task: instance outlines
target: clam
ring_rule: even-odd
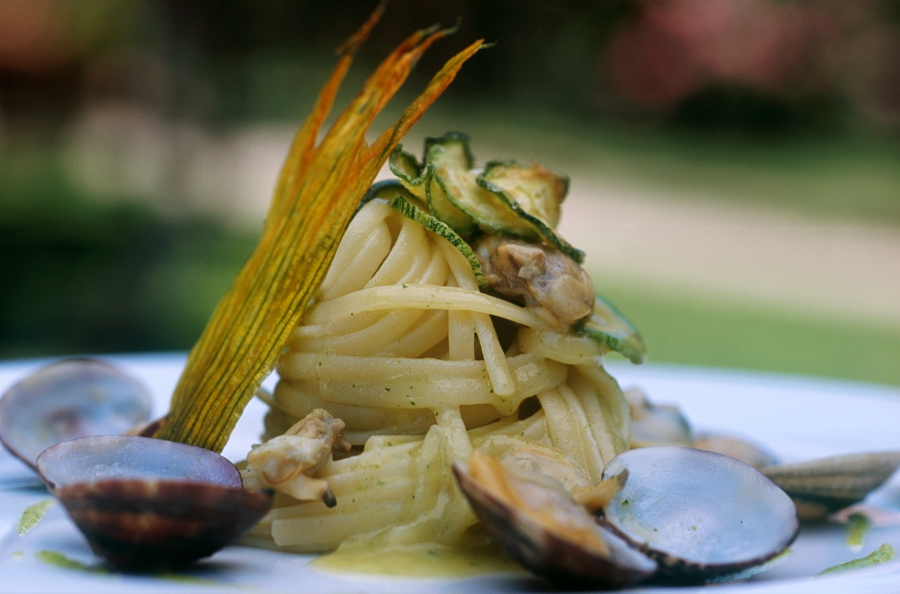
[[[799,527],[795,506],[784,492],[757,470],[731,457],[690,448],[674,447],[632,449],[612,460],[604,470],[604,476],[617,474],[626,468],[630,478],[605,508],[603,522],[633,545],[658,562],[663,573],[690,579],[703,579],[738,572],[762,564],[784,551],[796,537]]]
[[[38,455],[45,449],[60,442],[90,435],[120,434],[149,419],[153,399],[147,388],[134,377],[102,361],[85,358],[72,358],[53,363],[44,367],[10,387],[0,399],[0,440],[9,451],[33,468]]]
[[[544,475],[518,471],[494,458],[476,451],[467,465],[456,463],[453,468],[460,487],[487,531],[496,538],[508,555],[535,573],[558,585],[578,587],[584,585],[594,585],[602,587],[623,587],[651,577],[658,569],[657,563],[630,546],[624,541],[597,523],[585,508],[575,503],[562,487]]]
[[[202,448],[138,436],[94,436],[68,441],[52,446],[38,456],[36,466],[52,495],[60,501],[73,521],[85,536],[94,552],[121,569],[141,571],[176,568],[212,554],[238,538],[266,513],[271,499],[263,492],[244,490],[238,469],[225,458]]]
[[[886,482],[900,466],[900,451],[891,451],[844,455],[783,464],[776,464],[776,458],[762,447],[744,438],[711,433],[696,437],[690,447],[714,452],[735,458],[756,468],[775,483],[793,499],[801,520],[806,521],[822,520],[832,513],[860,502]]]
[[[461,488],[488,532],[500,542],[508,554],[539,575],[559,585],[606,588],[619,587],[651,578],[697,581],[744,570],[763,563],[783,552],[796,537],[799,527],[794,505],[786,494],[756,470],[730,457],[683,447],[647,447],[626,452],[609,462],[603,477],[628,475],[623,488],[601,509],[602,517],[594,517],[568,497],[563,489],[540,475],[527,476],[497,461],[485,463],[483,454],[475,454],[468,465],[457,464],[453,467]]]
[[[818,459],[796,463],[774,465],[762,468],[761,472],[782,488],[795,501],[800,519],[813,520],[823,519],[829,514],[858,502],[885,483],[900,466],[900,451],[883,452],[847,455]]]
[[[676,405],[659,405],[652,403],[640,388],[630,388],[624,391],[630,410],[632,422],[632,447],[663,445],[687,445],[693,448],[717,453],[734,458],[759,470],[793,498],[800,519],[805,521],[822,520],[832,513],[861,501],[887,481],[900,465],[900,452],[881,452],[840,456],[787,464],[777,464],[777,458],[764,447],[742,437],[711,432],[694,434],[687,419]]]
[[[713,452],[734,458],[759,470],[766,467],[776,464],[778,460],[774,454],[768,451],[765,447],[745,438],[721,433],[706,432],[695,435],[689,446],[694,448]]]
[[[631,419],[631,439],[632,447],[644,447],[654,445],[690,445],[692,440],[692,432],[690,424],[680,409],[676,405],[652,403],[642,389],[631,387],[623,392],[629,407]]]

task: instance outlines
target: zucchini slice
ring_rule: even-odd
[[[435,155],[441,155],[445,163],[450,164],[455,167],[467,171],[474,166],[474,157],[469,145],[471,140],[467,133],[456,131],[451,131],[438,138],[426,138],[424,153],[426,166],[433,162]]]
[[[466,178],[474,160],[468,145],[469,136],[458,132],[450,132],[439,138],[426,138],[424,159],[426,174],[425,189],[429,207],[433,215],[448,225],[462,236],[467,236],[476,231],[476,220],[468,210],[462,207],[458,196],[467,189]]]
[[[375,199],[382,199],[389,202],[397,195],[401,196],[418,208],[427,210],[426,203],[409,190],[407,186],[400,181],[396,180],[382,180],[372,185],[364,195],[356,209],[354,215],[367,203]]]
[[[474,252],[467,242],[455,232],[446,224],[420,208],[398,191],[390,200],[390,206],[404,216],[420,224],[427,229],[434,232],[450,242],[466,259],[472,269],[480,290],[485,291],[490,288],[481,266]],[[384,199],[389,197],[383,194]]]
[[[594,313],[589,317],[574,327],[575,331],[591,338],[597,343],[621,354],[627,358],[633,363],[640,364],[646,360],[646,348],[642,338],[632,323],[626,318],[607,300],[597,294],[594,309]]]
[[[553,230],[559,219],[559,207],[568,190],[568,178],[557,175],[537,164],[526,167],[511,161],[491,161],[482,175],[473,169],[474,159],[470,149],[468,136],[459,132],[450,132],[441,137],[426,139],[424,165],[420,166],[413,156],[398,150],[391,157],[391,169],[414,195],[422,197],[420,187],[424,186],[428,206],[433,216],[444,222],[463,237],[467,237],[478,228],[489,234],[510,236],[532,241],[542,240],[562,251],[578,263],[583,263],[584,254],[557,235]]]
[[[480,178],[490,182],[504,191],[526,212],[540,219],[551,228],[555,229],[559,223],[560,207],[569,190],[569,177],[555,173],[536,162],[527,167],[512,160],[506,161],[492,161],[487,164]]]
[[[536,241],[541,237],[511,209],[500,196],[479,186],[476,173],[472,171],[473,160],[469,145],[469,137],[463,133],[451,132],[440,138],[431,138],[426,141],[425,166],[432,178],[428,185],[430,210],[438,217],[459,230],[453,222],[446,219],[444,209],[449,207],[451,216],[458,212],[464,215],[485,232],[497,235],[508,235]]]
[[[425,171],[423,167],[413,155],[402,150],[402,145],[398,145],[396,149],[391,153],[388,162],[390,170],[413,195],[423,202],[427,201],[424,184],[426,179]]]
[[[487,164],[484,172],[477,179],[477,184],[500,199],[530,231],[530,237],[519,235],[526,238],[539,237],[552,246],[557,248],[580,264],[584,262],[584,252],[576,248],[560,237],[554,230],[559,218],[559,207],[568,189],[568,179],[558,176],[538,164],[526,167],[510,161],[494,161]]]

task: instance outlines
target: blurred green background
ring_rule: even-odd
[[[891,1],[833,2],[746,0],[621,1],[453,0],[437,3],[394,0],[355,63],[339,100],[350,97],[375,65],[412,30],[440,22],[460,29],[427,53],[383,120],[388,122],[450,56],[478,37],[497,43],[467,63],[456,81],[414,130],[406,146],[418,153],[422,138],[456,128],[471,134],[479,161],[502,157],[537,160],[572,176],[574,219],[594,200],[601,214],[590,221],[598,236],[621,238],[622,252],[604,260],[607,243],[584,245],[594,282],[642,329],[652,361],[760,369],[900,384],[900,307],[893,306],[900,277],[900,9]],[[256,240],[270,192],[293,131],[298,126],[335,62],[334,50],[369,14],[375,2],[349,1],[0,0],[0,358],[189,349]],[[652,262],[654,251],[678,252],[678,245],[649,245],[657,235],[646,221],[660,208],[695,221],[676,230],[703,255],[677,279]],[[617,205],[637,210],[605,230],[604,208]],[[723,220],[752,220],[729,236]]]

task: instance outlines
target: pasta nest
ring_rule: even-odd
[[[395,211],[385,200],[372,200],[359,210],[342,240],[328,274],[286,346],[277,368],[280,377],[266,417],[266,439],[280,435],[314,409],[324,409],[345,423],[344,438],[354,446],[350,453],[319,468],[316,477],[329,483],[337,502],[331,509],[319,501],[301,502],[279,492],[272,512],[244,539],[254,544],[299,552],[331,551],[350,538],[385,539],[391,543],[420,542],[456,543],[476,520],[453,480],[451,463],[467,460],[475,449],[528,466],[535,466],[570,489],[599,482],[605,462],[629,447],[629,410],[617,383],[603,368],[604,348],[586,336],[548,327],[541,317],[522,306],[480,291],[467,260],[445,239]]]

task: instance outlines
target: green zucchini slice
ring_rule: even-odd
[[[450,242],[466,259],[472,269],[480,289],[485,290],[490,288],[481,266],[473,250],[465,240],[446,224],[417,206],[401,193],[397,192],[390,200],[390,206],[404,216],[420,224],[427,229],[437,234]]]
[[[594,313],[589,317],[575,326],[575,331],[591,338],[599,344],[619,353],[629,359],[632,363],[641,364],[646,360],[646,348],[642,338],[632,323],[626,318],[607,300],[597,294],[594,309]]]
[[[459,231],[454,222],[446,219],[444,209],[449,207],[450,214],[461,213],[485,232],[497,235],[508,235],[536,241],[541,237],[510,208],[500,196],[479,186],[476,173],[471,170],[473,160],[469,146],[469,137],[461,133],[453,132],[440,137],[426,140],[425,165],[432,177],[431,183],[427,186],[429,193],[429,204],[433,213]]]
[[[356,213],[366,204],[372,200],[377,199],[382,199],[389,203],[395,196],[399,195],[403,197],[414,205],[420,208],[425,208],[425,202],[409,190],[401,181],[395,180],[382,180],[372,185],[364,195],[356,209]]]
[[[425,188],[426,173],[423,167],[413,155],[402,150],[402,145],[398,145],[396,149],[391,153],[388,162],[390,170],[413,195],[423,202],[427,200]]]
[[[524,211],[540,219],[551,228],[555,229],[559,223],[560,207],[569,190],[569,178],[555,173],[537,163],[532,163],[529,167],[512,160],[505,161],[491,161],[485,167],[481,178],[500,188],[513,198]]]
[[[568,190],[568,179],[557,175],[536,163],[527,168],[512,161],[492,161],[486,166],[485,170],[477,179],[478,185],[498,197],[530,231],[528,239],[539,237],[552,246],[557,248],[580,264],[584,262],[584,252],[576,248],[557,235],[554,229],[559,220],[560,205]]]
[[[450,132],[439,138],[428,138],[425,142],[425,153],[424,157],[425,179],[424,185],[429,209],[434,216],[444,222],[463,237],[467,237],[476,230],[476,222],[465,210],[460,208],[457,200],[452,195],[458,191],[451,182],[460,174],[467,173],[474,160],[468,145],[469,136],[458,132]]]

